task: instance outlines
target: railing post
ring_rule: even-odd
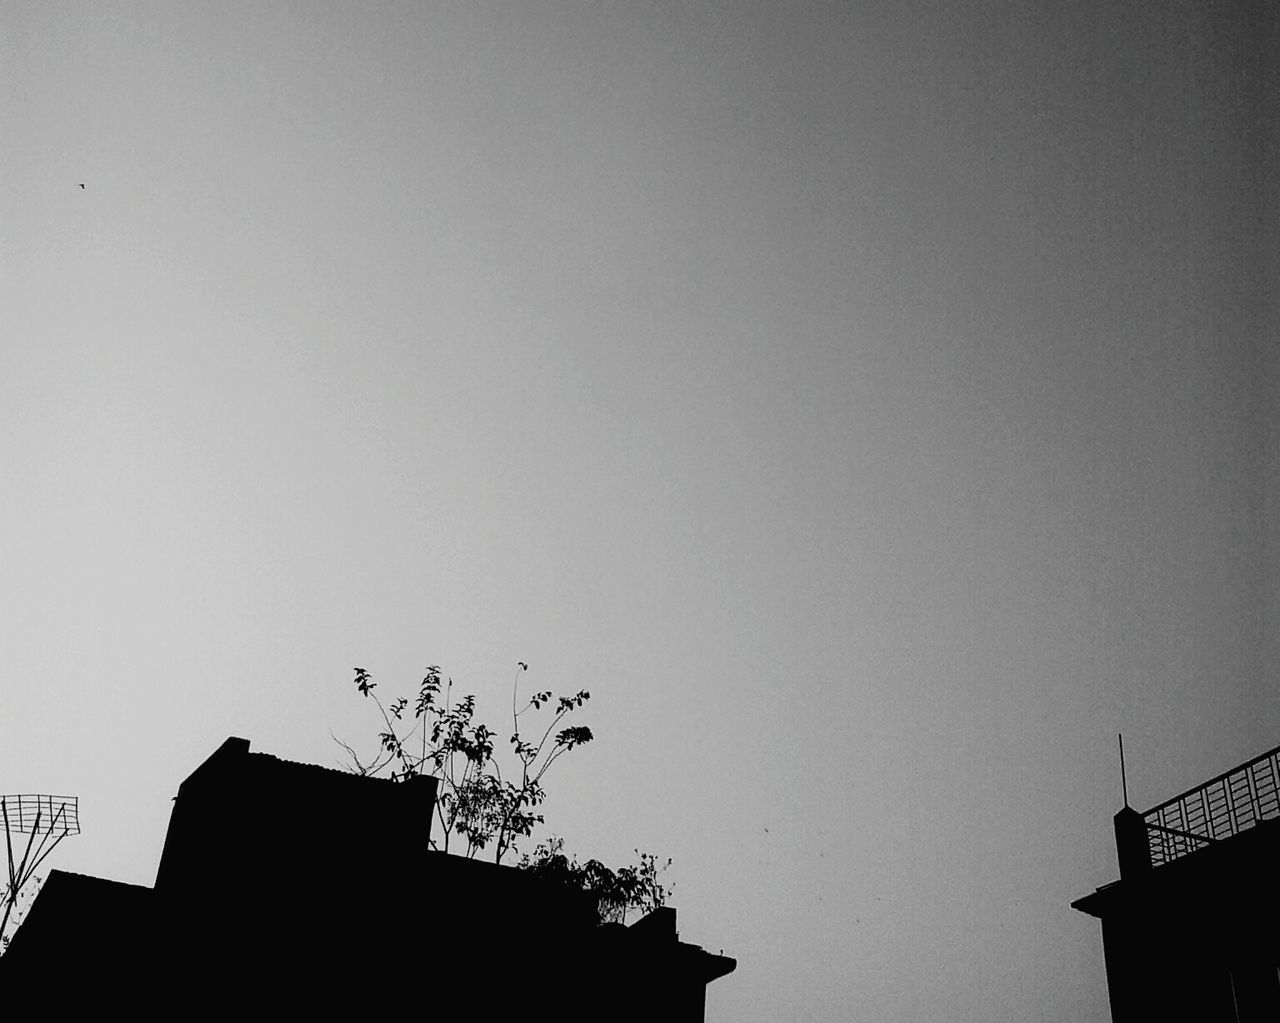
[[[1145,820],[1137,811],[1126,807],[1115,814],[1113,819],[1121,879],[1129,879],[1135,877],[1152,869],[1150,848]]]

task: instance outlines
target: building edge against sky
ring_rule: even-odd
[[[1184,1018],[1259,1023],[1280,1018],[1280,940],[1274,929],[1280,898],[1273,881],[1275,864],[1280,857],[1280,745],[1143,813],[1125,805],[1113,818],[1120,878],[1071,903],[1073,908],[1099,919],[1113,1023],[1128,1023],[1156,1018]]]
[[[57,991],[60,1006],[181,1012],[196,1002],[228,1011],[361,1011],[372,1001],[406,991],[435,1012],[551,1013],[558,1019],[659,1019],[701,1023],[708,983],[735,970],[736,960],[679,940],[674,908],[657,909],[631,925],[598,922],[590,899],[511,867],[427,850],[437,780],[425,775],[400,784],[251,753],[246,739],[229,738],[180,785],[153,888],[53,870],[0,963],[0,983],[17,992]]]

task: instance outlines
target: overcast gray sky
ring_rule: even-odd
[[[371,740],[377,724],[351,686],[353,666],[368,667],[387,693],[411,693],[426,664],[438,663],[499,722],[517,659],[530,686],[594,694],[582,715],[598,740],[555,766],[546,814],[574,851],[619,863],[637,846],[670,858],[682,938],[738,957],[738,971],[710,988],[709,1020],[1080,1021],[1108,1018],[1099,928],[1067,903],[1117,875],[1109,819],[1120,803],[1115,733],[1125,732],[1133,804],[1145,808],[1280,742],[1277,503],[1280,493],[1274,295],[1274,54],[1263,53],[1262,3],[1013,2],[685,3],[10,3],[0,18],[0,790],[79,793],[85,832],[55,853],[59,867],[150,885],[176,785],[231,733],[290,760],[336,763],[331,737]],[[370,859],[391,875],[409,864],[371,844]]]

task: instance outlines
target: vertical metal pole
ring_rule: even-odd
[[[14,864],[13,859],[10,826],[8,813],[7,802],[4,797],[0,797],[0,811],[3,815],[5,825],[6,845],[9,881],[12,886],[14,876]]]
[[[1122,786],[1123,802],[1126,809],[1129,805],[1127,795],[1127,782],[1125,774],[1125,766],[1122,733],[1118,733],[1120,761],[1122,780]]]
[[[3,939],[16,894],[15,874],[12,849],[11,833],[8,812],[7,801],[4,797],[0,797],[0,812],[3,816],[5,829],[8,875],[8,883],[5,894],[3,914],[0,918],[0,940]]]

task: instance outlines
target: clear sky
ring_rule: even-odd
[[[1117,876],[1109,817],[1121,804],[1115,733],[1125,732],[1131,801],[1141,810],[1280,742],[1280,552],[1275,280],[1275,69],[1258,4],[1105,2],[121,3],[9,2],[0,14],[0,790],[80,794],[84,832],[55,853],[56,866],[150,885],[176,785],[230,734],[289,759],[336,764],[331,734],[368,743],[377,723],[351,684],[355,665],[404,694],[436,662],[499,723],[517,659],[535,687],[593,692],[583,714],[598,740],[555,766],[546,814],[572,850],[620,863],[637,847],[670,857],[682,937],[740,960],[709,992],[709,1023],[795,1019],[1080,1023],[1108,1018],[1099,927],[1067,904]],[[406,877],[412,860],[370,838],[370,870]]]

